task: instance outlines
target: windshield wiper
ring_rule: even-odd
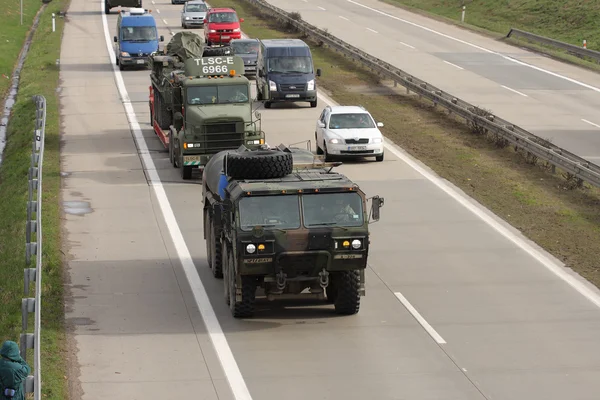
[[[348,230],[348,228],[340,225],[337,224],[339,223],[333,222],[324,222],[322,223],[311,224],[307,225],[307,227],[311,227],[326,226],[335,226],[341,228],[345,229],[343,230]]]
[[[260,224],[256,225],[250,225],[245,227],[253,227],[272,228],[278,225],[272,224]],[[275,228],[273,229],[278,230],[284,233],[286,233],[287,232],[283,229],[279,228]]]

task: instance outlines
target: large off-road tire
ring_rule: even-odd
[[[192,179],[193,166],[184,166],[183,163],[182,163],[180,171],[181,171],[181,178],[184,180],[188,180]]]
[[[214,278],[223,278],[222,263],[222,251],[221,242],[217,234],[215,227],[214,221],[211,217],[210,234],[210,239],[211,247],[210,251],[211,263],[210,263]]]
[[[107,1],[104,2],[105,8],[104,6],[105,10],[104,9],[105,14],[110,14],[110,11],[111,9]]]
[[[230,305],[229,282],[228,275],[229,267],[229,263],[232,258],[231,250],[229,248],[226,242],[222,242],[222,252],[223,256],[222,260],[223,266],[223,285],[224,291],[223,293],[225,301],[228,306]]]
[[[253,316],[254,312],[256,288],[256,278],[249,276],[242,276],[242,300],[238,303],[235,298],[235,273],[233,270],[233,261],[232,257],[228,257],[228,270],[227,274],[229,286],[229,298],[230,296],[229,305],[233,318],[248,318]]]
[[[256,150],[237,153],[228,153],[226,160],[227,175],[235,179],[262,179],[277,178],[285,176],[291,173],[293,168],[293,159],[292,154],[278,150]]]
[[[211,229],[212,223],[212,218],[209,211],[205,210],[204,214],[205,234],[205,239],[207,255],[207,261],[208,267],[212,269],[212,253],[211,255],[212,247]]]
[[[352,315],[358,313],[360,306],[360,295],[359,291],[360,287],[360,275],[359,271],[342,271],[334,274],[334,304],[336,313],[344,315]]]

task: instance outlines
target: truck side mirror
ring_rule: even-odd
[[[115,43],[118,41],[117,36],[113,36],[115,37],[113,38]]]
[[[380,209],[384,204],[384,198],[378,196],[374,196],[372,199],[371,212],[373,222],[374,221],[378,221],[380,218]]]
[[[164,42],[164,37],[162,34],[160,37],[160,41],[163,42]]]
[[[240,18],[239,20],[241,24],[242,23],[244,22],[244,18]]]
[[[179,131],[182,129],[183,125],[183,116],[181,112],[176,112],[174,115],[174,126],[177,131]]]
[[[320,77],[322,73],[322,71],[319,67],[319,69],[317,69],[316,73],[317,77]]]

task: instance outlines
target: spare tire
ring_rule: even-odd
[[[278,150],[257,150],[253,151],[247,151],[236,153],[230,153],[225,156],[227,175],[235,179],[266,179],[283,177],[291,173],[293,168],[293,158],[291,153],[285,152]]]

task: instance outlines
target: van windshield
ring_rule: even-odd
[[[125,27],[122,27],[122,41],[131,42],[144,42],[157,40],[157,32],[154,26],[129,26]]]
[[[313,69],[311,57],[305,56],[283,56],[281,57],[270,57],[268,60],[268,72],[279,73],[312,73]]]
[[[218,13],[213,13],[209,14],[208,22],[213,23],[231,23],[238,22],[238,18],[236,13],[230,12],[222,12]]]
[[[242,84],[240,85],[205,86],[188,87],[187,92],[187,100],[188,104],[193,105],[222,104],[241,103],[245,103],[249,101],[248,92],[248,86]]]

